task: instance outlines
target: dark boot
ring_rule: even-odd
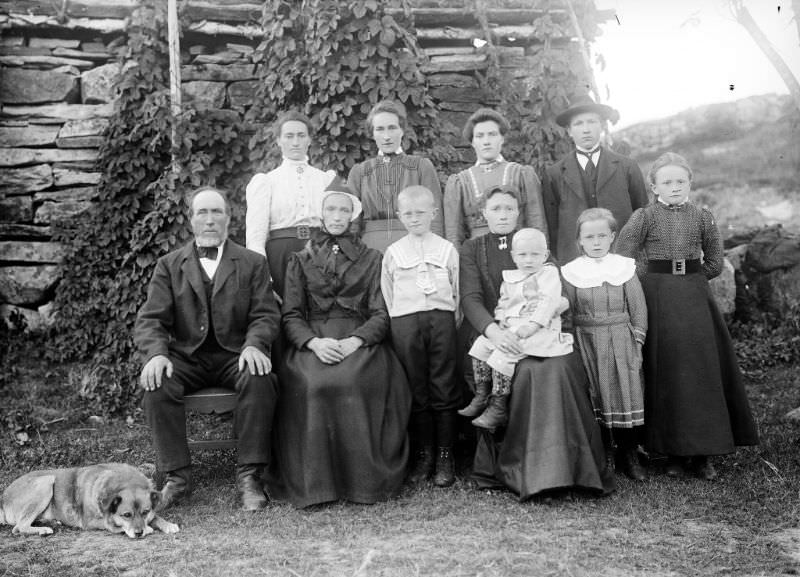
[[[458,411],[458,414],[465,417],[476,417],[482,413],[486,408],[492,387],[492,383],[489,381],[480,381],[475,383],[475,394],[470,403],[465,407]]]
[[[683,467],[683,459],[679,457],[673,456],[668,456],[667,461],[665,468],[665,472],[668,477],[676,478],[682,475],[684,470]]]
[[[506,425],[508,420],[507,408],[508,400],[508,395],[492,395],[489,400],[488,406],[481,416],[473,420],[472,424],[477,427],[493,430],[499,427]]]
[[[434,454],[432,446],[426,445],[420,447],[417,452],[414,467],[408,478],[408,483],[412,485],[419,485],[428,479],[432,474],[434,466]]]
[[[263,489],[261,478],[262,465],[257,464],[247,464],[237,466],[236,484],[239,492],[242,505],[242,509],[248,511],[256,511],[265,508],[267,504],[267,499]]]
[[[191,466],[187,466],[166,473],[166,480],[161,491],[161,497],[159,505],[159,510],[163,510],[176,504],[188,496],[191,492]]]
[[[616,468],[616,460],[617,446],[613,435],[611,429],[601,427],[601,437],[604,447],[606,467],[610,473],[614,473]]]
[[[701,456],[692,458],[692,467],[696,475],[701,479],[711,481],[715,479],[717,475],[716,471],[710,459],[706,456]]]
[[[436,461],[434,483],[437,487],[450,487],[455,481],[455,465],[451,447],[439,447]]]
[[[626,475],[633,480],[641,482],[647,480],[647,473],[646,471],[639,461],[637,451],[635,447],[626,447],[623,456],[623,470]]]

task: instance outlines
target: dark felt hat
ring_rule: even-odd
[[[568,127],[571,120],[575,115],[588,112],[593,112],[598,114],[603,118],[615,124],[619,118],[619,114],[617,110],[609,106],[597,103],[588,95],[584,95],[571,102],[568,108],[556,116],[556,123],[563,127]]]

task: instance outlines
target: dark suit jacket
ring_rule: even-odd
[[[192,242],[160,258],[149,286],[147,300],[138,313],[134,333],[134,340],[145,362],[159,354],[168,356],[170,349],[191,356],[203,342],[209,329],[208,303],[203,285],[202,268],[194,250]],[[211,307],[214,330],[219,344],[228,351],[238,353],[247,346],[254,346],[269,356],[271,343],[279,333],[280,313],[273,296],[266,258],[227,239],[214,279]]]
[[[549,234],[550,249],[560,264],[565,264],[578,256],[576,241],[576,221],[582,211],[588,208],[583,189],[581,177],[582,169],[573,151],[545,170],[542,192]],[[649,204],[649,198],[642,173],[635,161],[603,147],[597,166],[597,205],[611,211],[618,223],[618,231],[622,228],[635,210]]]

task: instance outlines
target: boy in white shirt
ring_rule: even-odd
[[[460,402],[460,395],[455,378],[456,352],[456,325],[459,265],[457,252],[451,243],[431,231],[431,223],[437,215],[433,193],[425,186],[415,185],[401,191],[397,198],[398,217],[409,233],[389,246],[383,259],[381,286],[391,320],[392,345],[405,368],[413,396],[411,423],[412,440],[417,445],[416,462],[409,478],[409,483],[418,484],[433,474],[435,461],[435,486],[445,487],[453,485],[455,469],[452,448],[455,434],[456,410]],[[434,446],[439,448],[434,459]]]

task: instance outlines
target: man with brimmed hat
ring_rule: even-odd
[[[600,144],[601,134],[606,120],[616,122],[620,115],[612,107],[594,102],[589,95],[581,96],[556,117],[556,122],[566,129],[575,145],[575,149],[545,171],[542,191],[551,251],[560,264],[565,264],[578,256],[576,223],[579,215],[585,209],[599,207],[610,210],[621,227],[626,223],[633,211],[648,204],[649,199],[643,176],[637,164],[629,158],[616,153]]]

